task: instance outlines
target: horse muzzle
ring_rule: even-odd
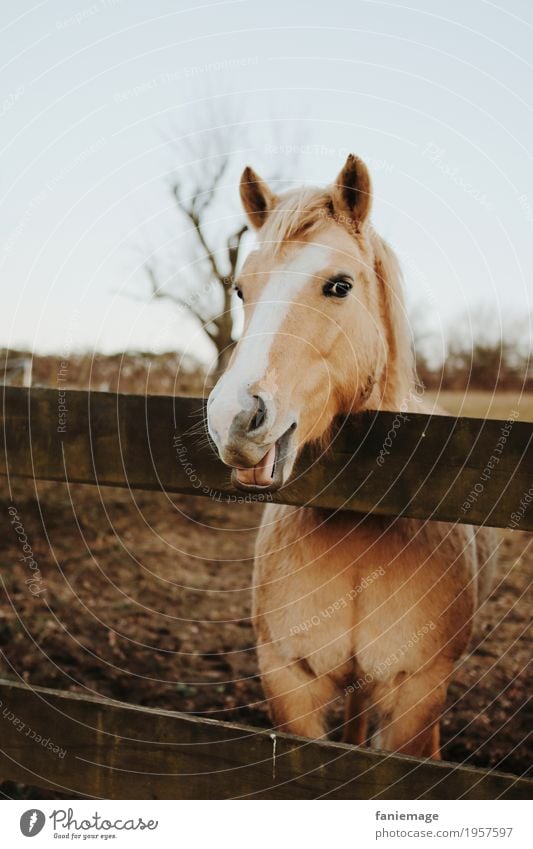
[[[265,454],[259,462],[251,466],[237,466],[232,469],[232,482],[237,488],[248,491],[274,491],[282,487],[292,470],[294,450],[293,446],[296,423],[292,423],[279,439],[272,443]]]
[[[208,428],[222,461],[232,468],[232,481],[235,486],[246,491],[260,491],[278,489],[285,481],[292,467],[291,456],[293,452],[294,433],[296,429],[296,422],[291,422],[289,426],[281,428],[281,435],[276,438],[275,432],[280,430],[276,425],[276,411],[274,401],[260,394],[249,395],[244,400],[239,411],[235,413],[224,399],[223,393],[213,392],[208,403]]]

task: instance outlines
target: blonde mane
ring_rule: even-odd
[[[382,319],[385,329],[388,351],[388,356],[381,389],[381,398],[380,409],[397,410],[412,410],[418,387],[418,381],[416,373],[413,340],[407,316],[404,296],[403,277],[398,259],[392,248],[374,229],[370,227],[369,240],[373,250],[375,273],[381,284],[380,291],[380,300]]]

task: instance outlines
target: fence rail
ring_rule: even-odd
[[[107,798],[343,798],[356,799],[531,798],[533,781],[495,772],[405,757],[323,741],[311,741],[257,729],[5,681],[0,681],[0,776],[66,793]],[[298,463],[293,482],[272,497],[279,502],[337,509],[533,530],[533,424],[410,414],[379,413],[353,417],[342,426],[325,455],[307,449]],[[207,495],[232,501],[243,497],[231,487],[229,473],[197,433],[205,412],[201,399],[3,387],[0,469],[9,487],[12,476]]]
[[[385,412],[352,417],[346,422],[325,454],[306,449],[297,466],[293,481],[273,496],[273,501],[362,512],[533,530],[533,423],[411,414],[404,418]],[[202,445],[197,429],[204,414],[204,402],[194,398],[125,395],[109,393],[4,387],[1,429],[4,444],[0,456],[0,474],[15,476],[216,496],[232,500],[243,496],[231,487],[229,473],[208,445]]]
[[[0,775],[58,792],[105,798],[130,799],[154,798],[205,799],[211,798],[360,799],[532,798],[533,781],[501,773],[379,752],[336,743],[315,741],[253,728],[41,688],[33,688],[0,679]]]

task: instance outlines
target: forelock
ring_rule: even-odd
[[[315,188],[292,190],[279,196],[276,204],[270,213],[259,234],[261,248],[270,252],[275,253],[287,242],[296,240],[301,237],[310,235],[324,225],[331,217],[331,199],[328,193]]]

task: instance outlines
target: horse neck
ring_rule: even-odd
[[[373,231],[371,238],[374,256],[374,266],[379,285],[380,310],[383,324],[387,350],[386,363],[381,375],[377,382],[374,408],[385,410],[403,410],[411,408],[416,384],[415,366],[410,331],[407,319],[403,291],[402,275],[397,257],[388,244],[377,234]]]

